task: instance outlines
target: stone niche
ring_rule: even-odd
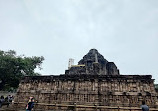
[[[113,62],[109,62],[95,49],[91,49],[78,63],[78,65],[72,65],[69,69],[65,71],[65,74],[48,76],[35,76],[31,77],[27,76],[21,80],[17,93],[15,100],[15,103],[27,103],[29,96],[33,96],[38,103],[36,104],[36,108],[44,110],[51,110],[55,107],[49,105],[52,104],[80,105],[95,106],[124,107],[140,107],[142,100],[145,100],[147,105],[151,108],[155,108],[157,100],[157,94],[154,87],[154,80],[151,75],[120,75],[119,71],[116,66]],[[15,104],[15,108],[20,108],[25,107],[26,104]],[[68,109],[63,109],[66,110]]]

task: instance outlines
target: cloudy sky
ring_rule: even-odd
[[[0,0],[0,49],[5,51],[10,50],[15,50],[18,55],[33,56],[44,56],[45,59],[42,65],[43,69],[42,71],[36,70],[37,71],[44,75],[50,75],[63,74],[65,70],[68,66],[68,62],[69,58],[75,59],[75,65],[91,48],[95,48],[109,61],[115,62],[121,74],[138,74],[142,75],[147,74],[151,74],[156,83],[158,83],[158,0]]]

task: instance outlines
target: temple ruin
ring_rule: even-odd
[[[44,76],[35,76],[31,77],[27,76],[20,82],[19,86],[15,100],[15,108],[25,107],[25,103],[27,103],[29,97],[32,96],[34,97],[38,104],[36,104],[36,108],[43,110],[74,110],[74,107],[59,107],[61,106],[55,108],[53,105],[62,104],[70,106],[76,104],[74,105],[96,106],[100,107],[100,111],[108,111],[107,109],[105,110],[99,106],[122,107],[135,107],[139,108],[141,104],[142,100],[145,100],[147,105],[151,108],[156,108],[156,102],[158,101],[157,94],[154,87],[154,80],[151,75],[121,75],[117,67],[114,62],[109,62],[95,49],[91,49],[78,63],[78,65],[71,65],[65,72],[65,74],[58,75]],[[88,111],[95,111],[89,107]],[[81,107],[76,110],[83,110]]]

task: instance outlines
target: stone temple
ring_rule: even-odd
[[[17,108],[25,107],[29,97],[33,96],[37,102],[36,107],[37,109],[46,110],[70,110],[74,108],[70,105],[82,105],[89,106],[86,110],[93,111],[95,110],[91,106],[95,106],[100,107],[99,111],[104,111],[106,110],[99,106],[116,107],[132,107],[139,108],[141,104],[142,100],[145,100],[147,105],[151,108],[155,108],[157,107],[156,103],[158,100],[156,92],[154,86],[154,80],[151,75],[120,75],[119,71],[117,67],[113,62],[109,62],[95,49],[91,49],[78,63],[78,65],[71,65],[65,72],[65,74],[58,75],[44,76],[32,76],[34,77],[27,76],[20,82],[15,101],[16,104],[14,106]],[[78,111],[80,110],[84,111],[85,109],[79,108],[78,107]],[[61,107],[62,104],[67,105],[67,107]],[[54,108],[58,103],[58,107]]]
[[[78,63],[78,65],[73,65],[73,66],[68,69],[70,70],[66,70],[65,74],[68,75],[66,74],[71,75],[79,75],[83,74],[90,75],[88,74],[93,75],[120,75],[119,72],[119,71],[116,66],[113,62],[109,62],[105,59],[104,58],[96,49],[91,49],[88,54],[85,55]]]

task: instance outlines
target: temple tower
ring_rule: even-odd
[[[65,73],[68,74],[76,74],[74,75],[79,74],[79,75],[81,74],[85,74],[100,75],[119,75],[119,69],[118,71],[116,64],[115,66],[114,62],[109,62],[105,59],[104,58],[96,49],[91,49],[78,63],[78,65],[75,65],[71,67],[67,70],[66,71]]]

